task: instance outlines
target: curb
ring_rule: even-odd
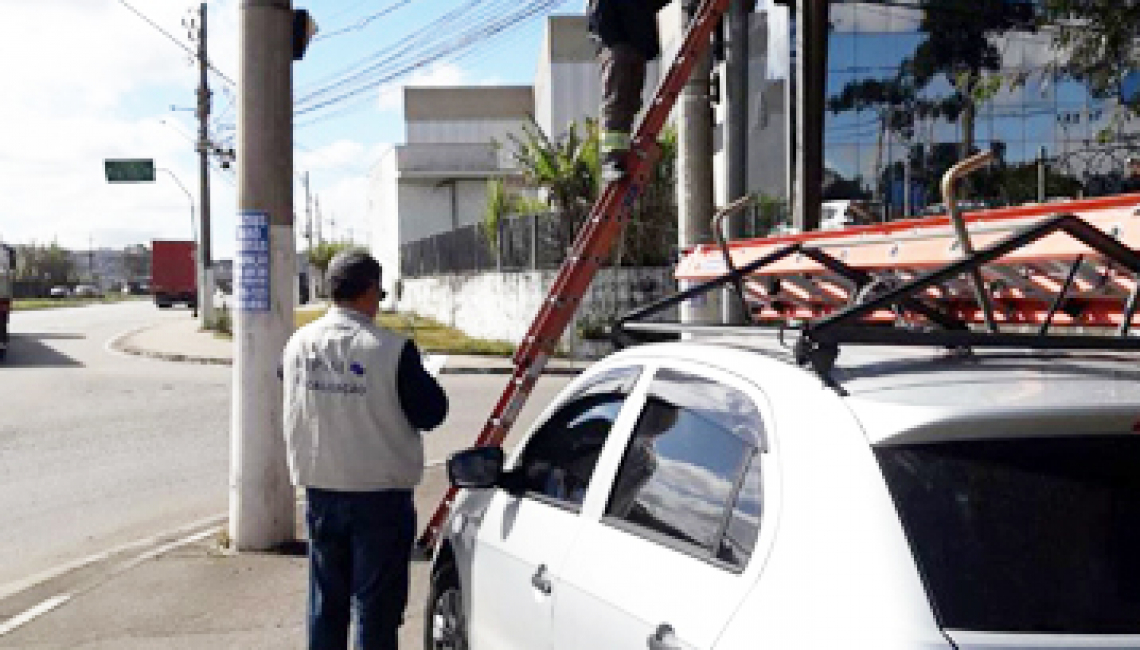
[[[206,357],[176,353],[172,353],[141,349],[116,343],[112,346],[118,351],[127,354],[166,361],[214,365],[233,366],[232,358]],[[462,375],[510,375],[515,370],[511,367],[471,367],[444,367],[439,374]],[[578,376],[585,368],[548,368],[543,370],[542,375],[567,376]]]
[[[115,348],[119,351],[127,354],[166,361],[212,365],[217,365],[232,366],[232,359],[215,357],[203,357],[191,355],[175,353],[167,353],[124,346]]]
[[[164,352],[140,348],[125,344],[124,341],[139,333],[160,326],[155,324],[149,324],[132,329],[117,335],[107,343],[107,347],[117,352],[137,356],[165,361],[217,365],[232,365],[232,358],[200,356],[187,354]]]
[[[118,335],[109,342],[108,346],[116,351],[127,354],[165,361],[214,365],[233,366],[233,358],[202,356],[144,349],[124,344],[123,341],[136,334],[156,326],[149,325],[130,330]],[[483,367],[473,366],[445,367],[441,369],[440,374],[473,375],[509,375],[515,371],[512,365]],[[547,366],[543,371],[542,375],[567,376],[576,376],[586,368],[568,368],[564,367],[554,368]]]

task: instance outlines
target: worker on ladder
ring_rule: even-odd
[[[631,145],[631,136],[634,119],[640,110],[647,63],[659,57],[661,49],[655,16],[670,0],[590,0],[588,7],[589,32],[599,45],[598,60],[602,85],[600,158],[602,179],[607,182],[618,180],[626,174],[625,159]]]

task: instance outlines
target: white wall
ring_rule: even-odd
[[[394,147],[388,151],[372,169],[369,178],[367,209],[367,217],[371,234],[370,248],[371,252],[381,264],[383,269],[383,282],[388,293],[393,295],[395,282],[399,275],[399,255],[400,233],[397,184],[398,175],[396,151]]]
[[[509,341],[516,344],[523,339],[557,275],[556,270],[513,273],[495,273],[450,275],[416,279],[405,279],[403,297],[397,308],[401,311],[418,313],[454,327],[473,337]],[[583,319],[602,319],[606,321],[673,291],[672,268],[646,268],[642,269],[604,269],[598,272],[576,315],[575,321]],[[572,324],[562,339],[563,346],[568,349],[580,347]]]
[[[492,141],[506,144],[508,133],[517,133],[525,122],[525,119],[513,119],[491,120],[469,120],[408,122],[406,126],[406,135],[408,144],[443,144],[470,143],[485,144]]]
[[[401,217],[398,244],[414,241],[481,221],[486,198],[486,179],[472,179],[468,180],[403,180],[399,185],[399,213]]]
[[[536,104],[542,104],[536,118],[545,131],[553,137],[561,136],[571,122],[583,122],[588,118],[598,118],[601,90],[599,74],[596,63],[592,61],[584,63],[556,62],[550,65],[550,73],[553,84],[547,89],[550,97],[542,97],[542,93],[536,92]]]

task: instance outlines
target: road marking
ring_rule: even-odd
[[[105,574],[103,574],[74,590],[57,595],[43,601],[0,624],[0,638],[41,616],[58,608],[76,597],[97,587],[108,580],[137,567],[146,562],[184,546],[200,541],[218,533],[222,529],[222,525],[214,525],[206,529],[158,546],[120,564]],[[137,542],[129,546],[136,546],[141,543]],[[184,527],[179,530],[185,530],[190,527]]]
[[[46,600],[18,615],[0,624],[0,638],[40,616],[53,610],[67,602],[74,596],[70,593],[65,593]]]
[[[154,546],[161,540],[183,535],[202,528],[217,526],[227,518],[226,514],[212,516],[189,524],[183,525],[150,537],[126,543],[119,546],[72,561],[23,579],[0,586],[0,601],[66,574],[109,559],[117,555]]]

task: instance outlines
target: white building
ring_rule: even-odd
[[[406,123],[405,144],[397,145],[388,151],[372,170],[369,184],[368,217],[372,224],[372,250],[385,268],[385,283],[390,293],[399,273],[399,245],[463,226],[481,222],[488,180],[517,175],[503,146],[509,133],[517,131],[534,111],[533,91],[530,86],[501,87],[464,87],[404,88],[404,106]]]
[[[372,236],[371,249],[385,267],[385,282],[390,292],[399,274],[400,245],[483,220],[487,181],[493,178],[519,179],[519,171],[512,166],[507,133],[518,133],[531,116],[547,134],[556,139],[571,123],[597,117],[601,91],[594,43],[589,37],[585,15],[548,17],[533,86],[499,86],[404,88],[406,144],[394,146],[374,167],[370,177],[368,207]],[[786,185],[785,143],[779,132],[767,127],[774,120],[783,122],[783,80],[772,81],[762,72],[767,66],[767,27],[763,14],[753,14],[750,49],[753,85],[750,89],[749,141],[749,187],[779,190]],[[645,88],[646,105],[655,92],[663,69],[674,58],[682,36],[680,3],[672,3],[658,15],[663,47],[663,58],[649,66]],[[718,152],[714,158],[718,203],[724,195],[724,165]],[[719,123],[723,116],[723,102],[715,112]],[[718,125],[715,146],[719,152],[721,130]]]

